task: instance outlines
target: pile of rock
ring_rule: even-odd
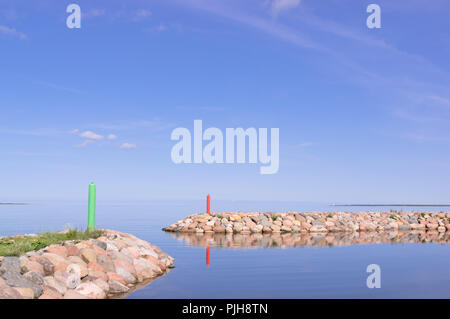
[[[173,259],[157,247],[132,235],[110,230],[104,230],[104,235],[96,239],[87,240],[76,243],[69,241],[59,245],[53,245],[37,251],[29,252],[19,257],[0,257],[0,299],[7,298],[30,299],[34,298],[45,299],[102,299],[119,294],[125,294],[138,284],[157,277],[167,272],[169,268],[173,268]]]
[[[177,222],[162,230],[173,232],[180,232],[203,233],[211,232],[218,233],[238,233],[242,234],[259,233],[300,232],[344,232],[397,230],[401,231],[418,230],[435,230],[439,232],[445,232],[450,229],[450,213],[416,212],[362,212],[357,213],[341,212],[314,212],[310,213],[304,212],[274,213],[241,213],[226,212],[222,213],[215,213],[211,215],[203,214],[192,215]]]

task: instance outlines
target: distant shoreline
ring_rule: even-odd
[[[329,206],[338,207],[360,207],[364,206],[371,207],[387,207],[391,206],[396,207],[445,207],[450,207],[450,204],[444,204],[440,205],[432,204],[332,204]]]
[[[0,202],[0,205],[29,205],[29,203],[4,203]]]

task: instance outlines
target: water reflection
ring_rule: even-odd
[[[450,243],[450,232],[424,231],[411,231],[405,232],[393,231],[387,232],[364,232],[346,233],[342,232],[336,233],[276,233],[230,234],[208,233],[201,234],[195,233],[183,233],[177,232],[169,234],[186,243],[193,246],[207,247],[207,263],[209,266],[209,247],[252,248],[275,248],[318,246],[330,247],[339,246],[365,244],[390,243],[438,243],[445,244]]]

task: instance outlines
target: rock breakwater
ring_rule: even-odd
[[[379,232],[392,230],[405,231],[415,230],[420,231],[430,231],[445,232],[450,229],[450,213],[418,212],[360,212],[356,213],[344,212],[298,212],[276,213],[261,213],[257,212],[243,213],[224,212],[209,215],[205,214],[197,214],[189,216],[163,229],[163,231],[189,233],[237,233],[241,234],[262,233],[276,233],[297,232],[316,233],[339,232]]]
[[[58,245],[52,245],[37,251],[29,252],[19,257],[0,257],[0,299],[101,299],[125,295],[138,286],[146,283],[166,273],[173,265],[174,260],[159,248],[132,235],[111,230],[104,230],[104,236],[79,242],[68,241]]]

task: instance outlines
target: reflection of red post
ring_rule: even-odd
[[[207,198],[207,214],[210,215],[210,196],[208,193]]]
[[[207,246],[206,253],[206,264],[208,268],[210,265],[210,248],[211,247]]]

